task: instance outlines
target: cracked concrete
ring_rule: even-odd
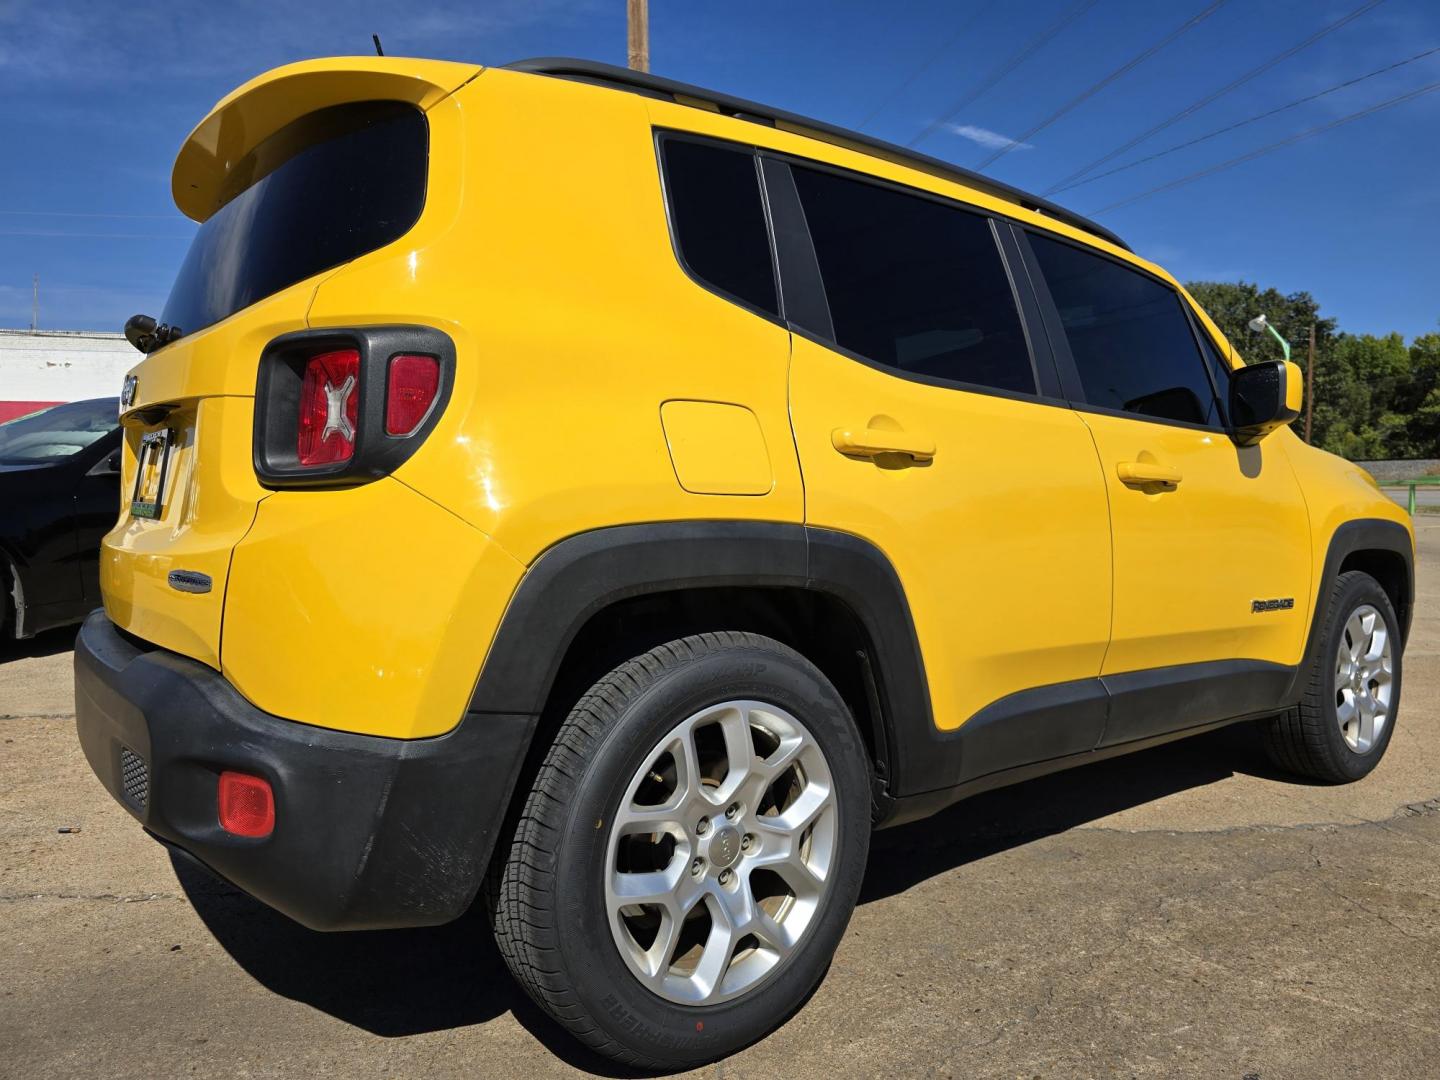
[[[1295,784],[1267,768],[1250,731],[1233,729],[976,798],[931,820],[877,836],[861,904],[821,990],[781,1031],[701,1076],[1151,1077],[1309,1078],[1435,1075],[1440,1048],[1440,569],[1440,521],[1420,519],[1421,590],[1406,665],[1403,709],[1387,759],[1366,781],[1340,789]],[[92,779],[72,735],[68,653],[62,635],[33,644],[0,668],[0,993],[0,1073],[17,1076],[568,1075],[604,1065],[582,1055],[513,989],[480,918],[421,932],[315,935],[168,858]]]

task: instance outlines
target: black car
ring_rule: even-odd
[[[116,522],[119,509],[120,430],[118,424],[118,400],[112,397],[63,404],[0,424],[0,640],[29,637],[52,627],[77,622],[99,605],[98,556],[100,539]]]

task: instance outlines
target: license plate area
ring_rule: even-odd
[[[137,459],[137,472],[130,510],[133,517],[152,519],[160,519],[172,441],[172,430],[167,428],[146,433],[141,439]]]

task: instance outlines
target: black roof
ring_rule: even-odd
[[[714,105],[723,114],[773,127],[778,121],[873,150],[888,158],[911,164],[988,192],[1102,238],[1128,251],[1130,247],[1111,230],[1049,201],[963,167],[855,131],[704,88],[608,64],[574,58],[546,57],[517,61],[504,66],[509,69],[570,79],[672,101],[688,98]]]

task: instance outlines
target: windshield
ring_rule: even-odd
[[[116,398],[105,398],[56,406],[0,424],[0,465],[34,465],[55,463],[73,456],[118,427]]]
[[[231,169],[222,206],[198,229],[161,316],[163,322],[186,334],[196,332],[288,286],[399,239],[417,222],[424,202],[428,161],[428,128],[423,112],[398,102],[371,101],[334,106],[305,115],[265,139]]]

